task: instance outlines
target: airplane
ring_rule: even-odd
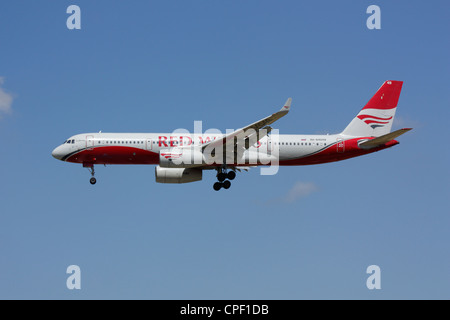
[[[236,176],[236,172],[258,166],[267,166],[274,163],[278,166],[292,166],[320,164],[334,162],[368,154],[392,147],[400,143],[394,139],[413,128],[404,128],[391,132],[403,81],[387,80],[341,133],[322,135],[280,135],[271,133],[273,129],[270,125],[289,113],[292,101],[290,97],[279,111],[247,126],[226,134],[217,134],[197,133],[193,134],[177,133],[101,133],[86,133],[73,136],[52,151],[52,156],[61,161],[81,164],[91,171],[90,184],[96,184],[94,165],[155,165],[155,179],[157,183],[188,183],[202,180],[204,170],[216,170],[217,181],[213,186],[213,190],[229,189]]]

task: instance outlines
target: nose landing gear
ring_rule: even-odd
[[[92,177],[91,176],[90,181],[91,185],[95,185],[97,181],[95,177],[94,176],[95,174],[94,165],[90,165],[92,166],[87,166],[87,167],[90,172]]]
[[[229,171],[228,172],[226,168],[218,168],[217,171],[217,176],[218,182],[214,183],[213,188],[215,191],[219,191],[221,188],[228,189],[231,187],[231,182],[228,180],[234,180],[237,174],[233,171]]]

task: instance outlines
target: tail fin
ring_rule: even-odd
[[[403,83],[402,81],[387,80],[383,84],[360,112],[349,124],[342,133],[343,135],[356,136],[369,136],[378,137],[390,133],[395,115],[396,109]]]

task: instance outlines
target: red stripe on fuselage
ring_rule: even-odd
[[[344,160],[351,158],[368,154],[388,148],[399,143],[395,140],[391,141],[382,146],[371,149],[366,150],[360,149],[358,145],[358,141],[372,139],[372,137],[368,137],[366,138],[360,138],[350,139],[342,142],[345,143],[345,152],[338,152],[335,144],[317,153],[299,158],[288,160],[280,160],[279,165],[282,166],[310,165],[334,162]]]
[[[103,146],[83,150],[69,157],[66,161],[76,163],[105,164],[143,164],[152,165],[159,164],[159,154],[151,151],[125,146]],[[325,149],[316,153],[293,159],[279,161],[279,166],[309,165],[334,162],[343,160],[363,155],[368,154],[388,148],[399,143],[395,140],[391,141],[382,146],[367,150],[358,148],[358,141],[372,139],[372,137],[362,137],[343,141],[345,144],[345,152],[337,152],[336,144],[331,145]],[[248,166],[248,164],[233,164],[236,166]],[[219,166],[221,164],[212,164],[211,167]]]
[[[159,164],[159,154],[154,152],[132,147],[122,146],[103,146],[101,147],[96,147],[84,150],[71,156],[66,160],[67,162],[80,163],[109,164]]]

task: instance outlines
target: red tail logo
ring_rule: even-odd
[[[382,127],[387,124],[388,124],[391,119],[393,118],[392,116],[387,118],[377,117],[369,115],[358,115],[357,117],[362,120],[367,124],[374,129],[378,127]]]

